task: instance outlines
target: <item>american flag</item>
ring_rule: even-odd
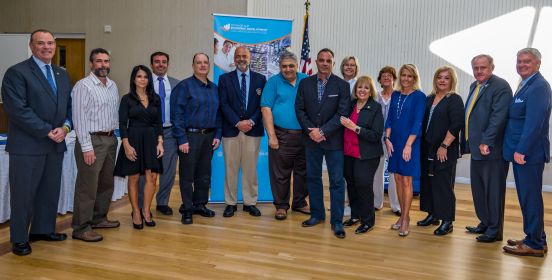
[[[300,71],[308,75],[312,75],[312,68],[310,54],[310,48],[308,32],[308,15],[309,17],[308,9],[308,5],[307,7],[307,11],[304,18],[304,25],[303,40],[301,52]]]

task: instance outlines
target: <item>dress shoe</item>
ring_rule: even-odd
[[[154,227],[156,224],[157,223],[153,220],[153,216],[150,210],[150,219],[152,220],[148,221],[146,220],[145,215],[144,216],[142,209],[141,212],[141,217],[146,226],[150,227]]]
[[[27,242],[23,243],[12,243],[12,250],[13,254],[20,256],[22,256],[30,254],[32,251],[30,244]]]
[[[542,250],[534,249],[530,247],[523,243],[524,244],[512,246],[508,245],[503,247],[503,250],[507,253],[522,256],[527,256],[544,257],[544,250]]]
[[[524,240],[522,239],[518,240],[514,239],[509,239],[508,241],[507,239],[507,244],[511,246],[515,246],[519,245],[524,244]],[[545,255],[548,251],[547,245],[543,245],[543,248]]]
[[[399,230],[400,228],[400,224],[392,224],[390,228],[393,230]]]
[[[424,219],[417,222],[417,226],[424,226],[435,225],[439,225],[440,222],[431,215],[433,214],[428,214]]]
[[[348,227],[352,226],[360,222],[360,219],[352,218],[351,218],[347,220],[342,223],[344,225],[342,226]]]
[[[369,225],[364,223],[360,223],[362,224],[355,230],[355,234],[362,234],[372,230],[373,229],[373,225]]]
[[[336,226],[332,226],[332,231],[333,229],[334,234],[336,237],[341,239],[345,238],[346,234],[344,230],[342,225],[334,225]]]
[[[144,218],[140,217],[140,222],[139,224],[135,224],[133,220],[134,216],[133,217],[133,213],[131,213],[131,218],[134,230],[135,229],[139,229],[137,230],[143,229],[144,225],[143,219]]]
[[[99,234],[94,231],[90,230],[91,231],[86,231],[81,233],[77,233],[73,232],[72,237],[74,239],[83,240],[81,241],[90,242],[98,242],[102,240],[103,240],[103,236]]]
[[[193,220],[192,213],[193,212],[187,211],[183,213],[182,216],[181,220],[182,224],[193,224]]]
[[[475,227],[471,226],[467,226],[465,227],[468,233],[477,234],[483,234],[486,230],[486,228],[480,225],[479,225]]]
[[[40,240],[47,241],[61,241],[66,240],[67,236],[67,234],[63,233],[50,233],[48,234],[30,234],[29,236],[29,240],[32,241],[36,241]]]
[[[298,208],[292,208],[292,211],[297,212],[304,213],[302,214],[310,215],[311,211],[310,213],[310,208],[307,204],[306,206]]]
[[[401,215],[401,211],[399,210],[395,210],[397,211],[392,211],[395,215],[400,217]]]
[[[484,234],[477,236],[476,239],[478,242],[487,243],[491,243],[497,241],[502,241],[502,238],[498,236],[492,236]]]
[[[120,222],[115,220],[111,221],[109,220],[105,220],[101,222],[96,224],[91,225],[91,226],[93,229],[100,228],[116,228],[120,226]]]
[[[230,217],[234,216],[234,214],[237,210],[237,206],[235,205],[227,205],[223,213],[223,217]]]
[[[157,211],[164,215],[171,215],[173,214],[173,210],[167,205],[157,205],[156,208]]]
[[[452,221],[443,221],[441,224],[434,232],[435,235],[445,235],[449,233],[453,232],[453,225]]]
[[[277,209],[275,215],[275,219],[280,220],[285,220],[287,217],[287,213],[286,209]]]
[[[309,219],[302,222],[302,226],[305,227],[311,227],[316,225],[322,222],[323,220],[324,219],[320,219],[311,217]]]
[[[247,212],[252,216],[257,216],[255,217],[261,216],[261,212],[260,211],[257,207],[253,205],[249,205],[249,206],[244,205],[243,207],[243,211]]]
[[[193,214],[198,214],[203,217],[214,217],[215,215],[215,211],[211,210],[207,208],[203,205],[199,206],[198,206],[193,210]]]

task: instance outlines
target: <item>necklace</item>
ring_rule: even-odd
[[[397,104],[397,119],[399,119],[402,113],[404,104],[409,96],[411,94],[407,95],[406,95],[405,99],[404,99],[401,104],[402,96],[402,95],[400,92],[399,98]]]

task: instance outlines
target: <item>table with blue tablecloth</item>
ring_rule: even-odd
[[[58,207],[58,214],[65,214],[68,212],[72,212],[73,208],[74,193],[77,171],[74,153],[76,138],[75,133],[72,132],[67,135],[66,140],[67,150],[64,155],[62,171],[61,186]],[[7,221],[10,217],[9,182],[9,156],[7,152],[5,152],[5,147],[7,136],[6,134],[0,134],[0,223]],[[114,191],[112,199],[114,201],[124,196],[127,192],[127,178],[114,177]],[[120,139],[117,150],[120,148]]]

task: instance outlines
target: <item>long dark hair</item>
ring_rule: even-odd
[[[140,99],[136,91],[135,79],[137,75],[138,71],[142,70],[147,74],[148,78],[148,83],[145,90],[149,102],[154,104],[156,106],[160,104],[160,101],[156,94],[154,90],[153,83],[152,73],[150,69],[143,65],[136,65],[132,70],[130,78],[130,95],[139,101]]]

